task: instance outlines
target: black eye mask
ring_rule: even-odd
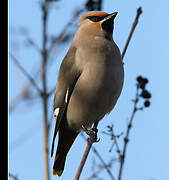
[[[106,17],[104,16],[105,17],[93,16],[88,16],[90,17],[86,17],[93,22],[98,22],[104,19]]]

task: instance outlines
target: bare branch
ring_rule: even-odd
[[[95,131],[94,132],[90,134],[90,138],[88,138],[88,143],[87,145],[84,153],[82,159],[78,168],[78,170],[75,177],[75,180],[79,180],[81,173],[87,158],[93,143],[96,142],[97,138],[97,127],[98,123],[94,123],[94,125],[91,131]],[[89,135],[87,131],[85,130],[88,135]]]
[[[36,51],[41,54],[41,49],[38,45],[29,34],[28,29],[25,27],[20,27],[20,33],[26,38],[26,42],[29,46],[30,45],[34,48],[35,48]]]
[[[111,178],[112,180],[116,180],[115,179],[109,168],[106,164],[101,156],[96,149],[97,148],[92,147],[93,152],[95,153],[103,165],[107,172]]]
[[[36,50],[40,55],[42,53],[40,48],[31,37],[27,35],[26,38],[27,36],[27,41],[35,50],[36,48]]]
[[[118,160],[114,158],[112,158],[108,163],[104,165],[105,164],[101,165],[98,165],[98,170],[93,173],[92,172],[92,176],[91,174],[87,179],[88,180],[90,180],[99,176],[97,175],[102,172],[100,171],[106,170],[110,168],[111,168],[113,162]],[[112,178],[110,175],[111,179],[115,179],[114,180],[116,179],[112,176]]]
[[[137,10],[137,12],[136,17],[134,21],[129,35],[126,43],[122,53],[122,61],[123,59],[125,54],[130,41],[134,31],[138,22],[138,20],[142,12],[142,10],[140,6]]]
[[[113,143],[109,151],[110,152],[111,152],[115,144],[117,152],[119,155],[120,157],[121,153],[117,140],[117,138],[120,138],[123,134],[123,132],[119,133],[121,134],[116,135],[114,132],[114,127],[112,123],[112,126],[107,126],[108,128],[108,132],[103,131],[103,133],[109,136],[111,136],[111,138],[113,141]]]
[[[128,125],[127,128],[126,134],[124,140],[124,144],[123,151],[120,157],[120,168],[118,178],[118,180],[121,180],[123,168],[124,166],[124,162],[125,160],[127,147],[129,139],[129,136],[132,125],[133,120],[136,113],[138,109],[137,110],[138,96],[139,98],[138,93],[138,85],[137,87],[136,98],[135,98],[133,111]]]
[[[140,76],[137,77],[136,91],[136,95],[134,101],[133,99],[134,104],[133,111],[128,124],[126,134],[124,138],[124,143],[122,153],[120,157],[120,166],[119,171],[118,180],[121,180],[124,164],[124,163],[126,156],[127,146],[129,141],[129,137],[133,122],[133,120],[135,116],[137,111],[142,110],[150,106],[150,102],[151,101],[147,100],[151,98],[151,94],[145,89],[147,82],[148,84],[148,80],[147,78],[143,78]],[[140,107],[138,107],[138,103],[140,100],[140,98],[144,99],[144,106]],[[139,90],[141,90],[140,94],[139,91]]]
[[[113,175],[109,169],[109,168],[101,156],[97,150],[97,149],[92,146],[92,150],[98,158],[103,165],[107,172],[111,178],[112,179],[114,180],[115,179]],[[87,140],[83,134],[80,135],[84,138],[83,139],[87,141]]]
[[[76,175],[75,180],[79,180],[81,173],[87,158],[91,147],[93,142],[92,141],[88,141],[88,144],[87,145],[84,153],[81,161]]]
[[[41,93],[42,93],[40,89],[34,80],[28,73],[20,64],[18,60],[17,60],[15,56],[10,53],[9,54],[14,61],[15,63],[18,67],[29,80],[33,86],[34,86],[37,91],[38,91],[39,95],[41,95]]]
[[[48,115],[47,106],[48,102],[47,87],[47,78],[46,80],[47,74],[47,70],[46,72],[47,66],[48,55],[47,46],[47,29],[48,13],[47,0],[46,0],[41,4],[42,16],[42,55],[42,76],[43,94],[42,98],[43,102],[43,116],[44,134],[44,158],[45,174],[46,180],[48,180],[50,179],[49,172],[49,165],[48,148],[49,133],[48,124]]]
[[[11,113],[15,108],[18,103],[23,99],[28,96],[29,96],[29,90],[28,86],[27,86],[23,88],[20,93],[15,96],[11,101],[9,104],[9,113]]]

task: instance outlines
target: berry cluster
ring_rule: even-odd
[[[149,82],[147,78],[143,78],[142,76],[138,76],[136,80],[137,80],[137,85],[138,89],[141,89],[141,92],[139,96],[143,98],[144,99],[145,99],[144,103],[144,107],[149,107],[150,106],[150,102],[149,99],[151,98],[151,94],[147,89],[146,91],[146,86],[148,83]]]

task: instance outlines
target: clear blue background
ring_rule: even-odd
[[[122,51],[130,30],[132,24],[136,14],[136,9],[142,5],[143,13],[140,18],[124,59],[125,79],[123,90],[118,102],[113,111],[100,122],[98,135],[102,140],[94,145],[107,163],[114,155],[108,151],[112,143],[109,137],[103,135],[102,130],[106,130],[106,126],[114,122],[116,134],[124,131],[132,111],[133,105],[131,100],[135,95],[135,79],[139,74],[149,78],[148,90],[152,92],[151,107],[141,112],[137,112],[131,133],[123,175],[123,180],[169,180],[169,99],[168,95],[169,91],[169,11],[169,4],[167,0],[155,1],[141,0],[143,1],[133,0],[126,1],[120,0],[116,1],[108,0],[104,0],[103,7],[103,11],[110,12],[118,11],[119,13],[115,20],[114,39]],[[9,172],[18,175],[18,180],[45,179],[44,173],[43,154],[43,116],[41,99],[37,97],[37,91],[31,88],[34,101],[23,101],[19,103],[17,107],[9,116]],[[38,52],[34,49],[25,46],[25,36],[20,33],[21,27],[25,27],[30,35],[41,49],[42,39],[42,16],[38,0],[21,1],[17,0],[13,1],[9,0],[9,49],[19,60],[21,65],[33,76],[40,70],[41,60]],[[51,7],[48,25],[48,34],[57,36],[62,29],[72,16],[73,11],[82,7],[86,1],[80,0],[71,0],[67,1],[59,1],[55,3],[51,3]],[[81,158],[86,145],[85,141],[79,136],[69,153],[66,163],[65,170],[60,180],[74,179]],[[23,73],[16,67],[11,58],[9,58],[9,103],[19,93],[24,86],[31,85]],[[51,59],[51,65],[48,70],[48,88],[52,89],[56,83],[57,73],[61,62],[71,43],[71,41],[65,45],[60,46],[55,52]],[[84,180],[91,175],[93,159],[98,163],[100,163],[96,156],[92,153],[90,153],[80,179]],[[49,116],[52,117],[53,101],[53,94],[48,105]],[[113,165],[112,173],[117,177],[118,163]],[[98,174],[105,179],[110,179],[105,170]],[[40,76],[36,75],[36,83],[42,88]],[[52,124],[50,136],[50,144],[52,139],[54,124],[54,118]],[[50,168],[52,173],[53,159],[50,159]],[[50,174],[52,180],[58,178]],[[78,29],[76,25],[72,31]]]

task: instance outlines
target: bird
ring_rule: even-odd
[[[91,128],[92,124],[99,122],[107,114],[109,114],[114,107],[121,93],[124,79],[124,70],[120,50],[113,39],[114,22],[117,12],[109,13],[98,11],[90,11],[82,14],[78,19],[79,27],[72,41],[72,43],[60,66],[54,96],[54,115],[56,119],[54,132],[51,151],[51,158],[53,155],[55,139],[58,131],[58,143],[52,173],[55,175],[61,176],[63,172],[67,155],[78,134],[84,129],[81,127]]]

